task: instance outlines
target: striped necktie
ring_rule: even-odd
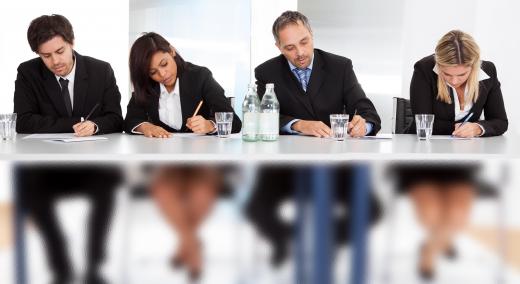
[[[307,73],[307,69],[301,69],[298,68],[294,69],[298,77],[302,87],[304,91],[306,91],[308,82]]]

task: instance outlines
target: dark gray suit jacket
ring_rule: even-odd
[[[286,58],[282,55],[271,59],[258,66],[255,70],[258,88],[258,93],[261,98],[265,94],[265,83],[274,83],[276,96],[280,104],[280,129],[292,120],[297,119],[321,121],[330,126],[330,114],[343,113],[344,105],[348,114],[352,116],[357,108],[357,114],[362,116],[366,121],[373,124],[373,128],[369,135],[375,135],[380,129],[380,119],[373,104],[366,96],[356,78],[350,59],[315,49],[313,67],[306,93],[297,78],[291,71]]]

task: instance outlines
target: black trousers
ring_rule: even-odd
[[[49,266],[57,278],[72,274],[72,270],[67,248],[67,243],[58,221],[56,213],[56,202],[60,199],[75,196],[83,196],[89,199],[91,208],[87,226],[87,249],[86,253],[87,261],[87,269],[95,272],[104,260],[107,234],[113,212],[115,190],[121,179],[121,174],[118,168],[110,166],[48,165],[29,166],[18,166],[15,172],[17,184],[22,203],[42,236]]]
[[[253,192],[246,206],[245,210],[246,215],[260,233],[262,235],[275,246],[283,245],[292,235],[293,231],[293,224],[287,223],[280,218],[278,209],[282,203],[294,197],[296,188],[296,178],[302,179],[298,184],[308,187],[310,183],[309,166],[289,166],[273,165],[260,168],[257,174],[257,181],[253,189]],[[350,218],[356,218],[348,214],[351,199],[352,167],[342,165],[338,165],[330,168],[333,179],[332,181],[334,189],[333,202],[334,206],[342,207],[345,214],[335,215],[333,222],[335,234],[335,240],[337,244],[347,243],[350,238],[350,234],[349,230]],[[372,224],[381,217],[381,205],[372,193],[370,196],[370,223]]]

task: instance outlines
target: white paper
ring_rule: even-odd
[[[348,136],[344,139],[348,140],[365,139],[371,140],[372,139],[391,139],[393,138],[393,134],[377,134],[376,136],[372,136],[354,137]],[[333,139],[331,136],[330,139]]]
[[[468,138],[458,137],[450,135],[432,135],[430,138],[430,140],[469,140],[474,138]]]
[[[393,134],[386,133],[382,134],[384,133],[380,134],[375,135],[377,136],[366,136],[360,138],[367,139],[391,139],[393,138]]]
[[[172,138],[180,137],[189,138],[193,138],[205,136],[207,135],[205,134],[189,133],[172,133]]]
[[[172,136],[173,139],[178,138],[199,138],[203,137],[210,138],[218,138],[217,134],[213,135],[200,134],[192,133],[173,133]],[[232,139],[241,138],[241,133],[235,133],[231,134],[227,137],[223,139],[227,139],[232,138]]]
[[[46,133],[44,134],[32,134],[25,137],[22,139],[58,139],[75,138],[74,133]]]
[[[61,138],[47,139],[48,141],[59,142],[63,142],[67,143],[76,142],[95,141],[102,140],[106,140],[109,138],[98,136],[90,136],[88,137],[81,137],[65,138]]]

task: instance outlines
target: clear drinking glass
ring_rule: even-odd
[[[0,114],[0,136],[2,140],[13,140],[16,136],[16,120],[17,116],[16,113],[11,113],[9,114]]]
[[[415,117],[416,124],[417,138],[420,140],[429,140],[432,134],[434,119],[434,114],[416,114]]]
[[[330,119],[332,134],[332,138],[335,140],[340,141],[344,140],[347,133],[347,131],[349,116],[348,114],[332,114],[330,115]]]
[[[224,138],[228,137],[231,133],[233,117],[233,112],[216,112],[215,114],[215,118],[217,126],[217,136],[223,138]]]

